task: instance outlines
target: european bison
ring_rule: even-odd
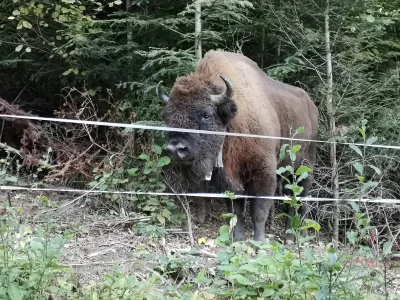
[[[262,135],[288,137],[299,127],[304,126],[306,132],[298,136],[299,138],[316,140],[318,128],[318,109],[304,90],[271,79],[251,60],[241,54],[217,51],[209,51],[199,63],[194,73],[177,78],[169,97],[163,92],[160,83],[157,87],[157,95],[165,104],[163,117],[168,127]],[[179,165],[180,172],[195,190],[203,191],[223,192],[227,190],[237,193],[245,193],[251,196],[273,196],[277,188],[276,168],[289,165],[291,161],[278,159],[281,145],[288,142],[284,140],[241,137],[192,133],[168,132],[168,149],[173,160]],[[254,241],[265,241],[265,225],[273,200],[250,198],[250,212],[254,228]],[[245,241],[245,232],[243,224],[244,199],[237,199],[232,202],[228,201],[228,208],[237,215],[238,220],[233,233],[234,241]],[[301,151],[297,153],[296,168],[306,159],[313,168],[316,155],[316,144],[311,142],[301,142]],[[306,181],[303,195],[308,192]]]

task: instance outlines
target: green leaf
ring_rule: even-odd
[[[364,172],[364,168],[362,164],[358,162],[355,162],[353,165],[353,166],[357,171],[361,176]]]
[[[22,26],[28,29],[31,29],[32,28],[32,24],[29,22],[24,20],[23,22],[22,20]]]
[[[302,230],[309,229],[311,228],[317,231],[320,231],[321,227],[320,224],[312,220],[308,219],[305,220],[305,225],[302,226],[298,229]]]
[[[61,74],[65,76],[70,74],[73,70],[71,67],[70,69],[69,69],[66,71]]]
[[[358,175],[356,175],[356,176],[360,183],[361,181],[362,183],[365,181],[365,177]]]
[[[350,144],[349,147],[362,157],[363,157],[363,155],[359,147],[353,144]]]
[[[244,265],[243,265],[238,269],[241,271],[246,271],[250,273],[258,274],[259,273],[257,265],[254,263],[248,263]]]
[[[305,172],[304,172],[297,178],[296,183],[298,183],[305,179],[309,176],[309,173]]]
[[[296,129],[296,135],[299,134],[301,134],[305,132],[305,130],[304,126],[302,126]]]
[[[277,176],[278,175],[282,175],[287,170],[286,167],[281,167],[277,170],[276,171]]]
[[[229,278],[231,281],[236,280],[238,284],[246,285],[250,286],[254,283],[247,278],[239,274],[237,274],[229,276]]]
[[[234,217],[230,218],[230,222],[229,220],[230,226],[231,231],[235,226],[237,223],[237,216],[235,215]]]
[[[393,244],[391,241],[388,241],[384,243],[383,248],[383,254],[386,256],[390,254],[392,250]]]
[[[18,45],[15,49],[16,52],[20,52],[22,50],[23,46],[22,44],[20,45]]]
[[[8,182],[13,182],[14,183],[18,181],[17,177],[13,176],[7,176],[5,180]]]
[[[162,148],[160,146],[156,145],[154,145],[153,150],[153,152],[159,155],[162,153]]]
[[[375,19],[372,15],[368,15],[367,14],[366,19],[369,23],[373,23],[375,20]]]
[[[350,243],[354,245],[356,244],[357,240],[357,236],[358,236],[357,232],[353,231],[349,231],[351,232],[346,232],[347,238]]]
[[[47,203],[49,201],[48,197],[47,197],[43,195],[39,197],[39,200],[45,203]]]
[[[142,160],[144,160],[148,161],[150,159],[148,155],[144,153],[142,153],[138,158]]]
[[[358,128],[358,129],[362,136],[365,141],[366,135],[365,130],[361,128]]]
[[[300,215],[296,214],[298,215],[296,215],[293,217],[291,222],[293,230],[294,229],[298,229],[300,225],[301,221]]]
[[[8,286],[8,295],[10,300],[19,300],[23,299],[23,293],[19,287],[16,283],[10,283]]]
[[[312,169],[304,165],[302,165],[297,169],[295,174],[298,176],[305,172],[309,173],[312,172]]]
[[[138,168],[130,168],[132,169],[128,169],[127,172],[130,176],[134,176],[137,175]]]
[[[158,214],[156,217],[158,221],[162,224],[165,224],[165,219],[162,215]]]
[[[304,188],[300,186],[296,185],[297,186],[293,186],[292,190],[295,195],[299,195],[303,192]]]
[[[294,145],[291,149],[291,153],[296,154],[299,150],[300,152],[301,146],[299,144]]]
[[[282,161],[285,157],[286,155],[286,148],[290,145],[286,144],[283,144],[281,147],[279,156]]]
[[[120,0],[117,0],[113,2],[115,3],[113,4],[120,5],[122,4],[122,1]]]
[[[167,156],[163,156],[165,157],[162,157],[158,160],[157,165],[158,167],[162,167],[168,165],[171,161],[171,159]]]
[[[375,143],[378,139],[377,137],[373,137],[369,138],[366,142],[366,145],[371,145]]]
[[[20,15],[20,11],[18,10],[14,10],[12,13],[12,15],[16,16]]]
[[[328,254],[328,264],[329,266],[333,266],[336,262],[337,260],[336,253],[334,252],[329,251]]]
[[[28,47],[24,50],[29,53],[31,52],[31,48],[29,47]]]
[[[381,175],[382,173],[380,169],[375,166],[371,165],[368,166],[373,169],[377,175]]]
[[[206,274],[204,270],[201,270],[198,274],[196,278],[195,277],[194,282],[201,285],[202,284],[206,284],[210,282],[210,281],[206,276],[205,278],[205,274]]]
[[[355,202],[354,201],[350,201],[349,204],[356,213],[359,213],[360,211],[359,205]]]
[[[378,186],[378,182],[371,181],[367,181],[369,182],[364,183],[362,187],[362,191],[364,192],[372,188],[376,188],[374,187]]]

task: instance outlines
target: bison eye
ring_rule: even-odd
[[[210,115],[206,114],[204,114],[202,118],[204,120],[208,120],[212,117]]]

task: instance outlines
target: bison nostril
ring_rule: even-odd
[[[168,150],[172,155],[172,156],[179,159],[180,160],[184,160],[188,157],[190,153],[189,148],[182,143],[180,142],[176,143],[176,141],[172,141],[168,144],[167,148]]]
[[[177,147],[177,153],[180,158],[183,159],[189,154],[188,148],[186,147]]]

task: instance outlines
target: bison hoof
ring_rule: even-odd
[[[266,239],[264,235],[257,235],[257,236],[255,235],[253,239],[256,241],[261,242],[266,242]]]
[[[202,225],[203,224],[204,224],[206,216],[204,215],[206,214],[201,214],[202,213],[198,214],[197,220],[198,218],[198,223]]]
[[[234,233],[233,237],[233,241],[235,242],[246,241],[246,237],[244,233]]]

